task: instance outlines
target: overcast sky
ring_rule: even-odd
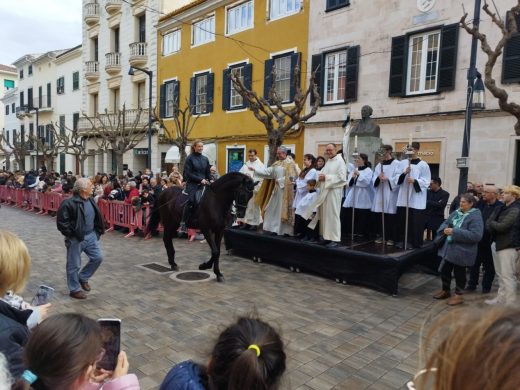
[[[1,43],[0,50],[0,64],[9,65],[25,54],[42,53],[52,50],[71,48],[82,43],[82,0],[0,0],[0,39]]]

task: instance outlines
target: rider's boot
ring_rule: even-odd
[[[178,235],[181,238],[187,236],[188,230],[187,226],[187,222],[189,219],[191,214],[191,210],[192,208],[190,203],[186,204],[183,210],[182,218],[180,224]]]

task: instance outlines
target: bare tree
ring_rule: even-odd
[[[501,30],[502,36],[493,49],[491,46],[486,35],[482,33],[475,27],[470,27],[466,20],[469,14],[465,13],[460,20],[460,24],[463,29],[471,35],[480,41],[482,50],[487,56],[484,73],[485,76],[484,81],[486,87],[498,101],[500,109],[510,114],[515,117],[517,121],[514,127],[516,135],[520,135],[520,105],[514,102],[510,102],[508,93],[502,88],[498,87],[492,73],[497,60],[503,52],[504,47],[507,42],[517,31],[516,17],[520,11],[520,0],[518,0],[516,5],[511,8],[507,15],[507,24],[499,17],[489,9],[489,5],[486,1],[482,9],[490,17],[493,24]]]
[[[312,73],[307,89],[303,90],[300,85],[300,66],[298,63],[294,70],[294,100],[289,107],[283,101],[276,89],[276,83],[273,82],[269,91],[268,99],[258,95],[255,91],[248,89],[237,72],[231,72],[230,77],[235,89],[242,97],[255,116],[255,118],[263,124],[267,132],[267,137],[269,149],[269,166],[275,161],[277,148],[282,145],[285,137],[297,134],[302,131],[304,122],[314,116],[318,109],[321,100],[315,80],[315,72]],[[309,96],[313,96],[310,112],[304,114],[306,102]],[[273,66],[271,73],[272,80],[276,80],[276,68]]]
[[[170,143],[176,146],[179,150],[180,159],[179,164],[179,170],[182,172],[184,168],[184,164],[187,156],[186,149],[190,141],[190,135],[200,115],[195,113],[194,107],[190,105],[187,100],[185,107],[181,109],[178,103],[174,101],[173,112],[173,126],[168,127],[166,123],[161,117],[159,120],[160,126],[164,128],[167,134],[165,137]],[[160,117],[156,115],[156,119]]]
[[[25,170],[25,157],[29,154],[30,148],[30,142],[28,142],[24,139],[21,138],[21,135],[14,132],[12,134],[12,142],[9,142],[5,136],[5,132],[3,132],[0,139],[0,148],[4,153],[8,162],[12,154],[17,163],[20,170]]]
[[[44,165],[49,168],[53,167],[55,159],[58,155],[63,149],[63,144],[61,143],[61,139],[56,137],[56,133],[53,126],[49,125],[46,129],[48,132],[48,138],[35,136],[33,135],[28,138],[30,143],[34,144],[34,149],[42,156],[44,161]]]
[[[131,150],[141,142],[147,136],[148,118],[144,122],[140,119],[143,117],[143,109],[131,110],[127,110],[124,105],[123,108],[115,113],[109,113],[106,109],[104,114],[97,114],[94,118],[84,115],[92,126],[91,135],[99,149],[108,151],[109,150],[113,151],[116,162],[116,174],[121,174],[123,170],[123,156],[127,151]]]

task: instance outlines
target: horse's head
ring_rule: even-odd
[[[238,218],[244,218],[247,207],[249,201],[253,195],[254,188],[259,183],[253,181],[249,176],[243,175],[242,181],[238,187],[235,192],[235,197],[234,201],[236,210],[236,214]]]

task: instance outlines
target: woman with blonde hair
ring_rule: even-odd
[[[488,309],[484,310],[457,310],[451,311],[436,322],[429,332],[421,348],[422,356],[427,356],[424,366],[407,385],[409,390],[515,390],[520,388],[520,376],[517,371],[520,364],[520,311],[509,308]]]

